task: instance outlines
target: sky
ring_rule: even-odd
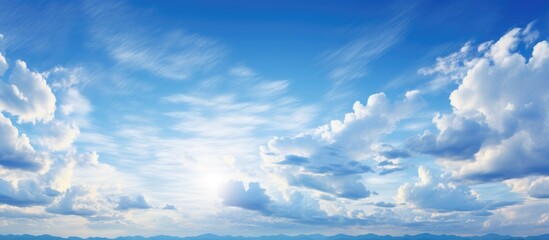
[[[208,233],[253,236],[273,234],[385,234],[396,235],[424,233],[470,235],[493,233],[521,236],[549,234],[549,2],[545,1],[236,1],[0,1],[0,233],[90,237],[94,236],[159,235],[188,236]]]

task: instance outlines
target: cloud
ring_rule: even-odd
[[[237,207],[258,212],[262,215],[277,218],[285,218],[300,223],[316,225],[332,225],[336,224],[345,225],[355,221],[345,217],[335,216],[328,215],[326,211],[322,210],[317,200],[298,191],[291,191],[284,193],[284,197],[275,201],[268,196],[263,188],[258,183],[250,182],[247,191],[241,181],[230,181],[224,186],[220,192],[220,196],[223,200],[223,205]]]
[[[534,181],[533,181],[528,192],[528,193],[531,197],[538,198],[549,198],[549,177],[541,177]]]
[[[243,183],[239,181],[229,181],[220,188],[219,195],[223,200],[223,205],[238,207],[250,210],[254,210],[263,212],[268,211],[266,206],[270,203],[270,198],[265,194],[265,190],[260,187],[259,183],[255,182],[250,182],[248,185],[248,189],[245,189]]]
[[[537,200],[527,201],[521,204],[495,210],[489,218],[483,222],[483,229],[487,232],[498,232],[504,234],[509,234],[518,235],[526,229],[529,235],[546,234],[549,227],[549,206],[546,199],[535,199]]]
[[[0,76],[2,76],[6,70],[7,70],[9,66],[3,54],[0,51]],[[2,37],[3,37],[0,33],[0,41],[2,41]]]
[[[143,195],[138,195],[136,196],[121,196],[119,197],[118,206],[115,208],[118,210],[124,210],[122,211],[133,209],[148,209],[152,206],[148,203]]]
[[[19,135],[18,129],[14,126],[10,120],[0,113],[0,165],[9,169],[20,169],[30,171],[37,171],[47,167],[50,163],[43,154],[36,152],[30,143],[29,139],[26,134]]]
[[[399,4],[399,6],[393,6],[390,11],[385,13],[393,16],[385,20],[358,30],[358,34],[349,41],[340,47],[324,54],[321,57],[328,66],[327,76],[333,83],[332,88],[324,95],[329,99],[345,99],[357,92],[353,85],[353,81],[367,77],[370,64],[382,56],[401,41],[406,33],[408,24],[412,17],[411,12],[414,7],[413,4]],[[345,35],[351,32],[344,32]]]
[[[16,182],[11,182],[0,178],[0,203],[20,207],[25,207],[39,205],[46,205],[52,202],[54,199],[53,197],[48,195],[45,189],[35,180],[29,179]]]
[[[332,52],[326,56],[326,60],[332,63],[334,67],[327,76],[340,84],[347,81],[357,79],[366,75],[367,65],[372,61],[380,57],[387,50],[399,42],[404,34],[408,19],[406,15],[409,9],[398,9],[402,11],[392,15],[395,16],[386,22],[377,26],[372,26],[361,36],[354,40],[349,42],[340,48]],[[405,7],[410,8],[410,6]]]
[[[98,204],[93,193],[88,189],[84,187],[80,186],[73,186],[62,194],[60,198],[54,203],[50,206],[46,208],[46,211],[52,213],[65,215],[69,215],[84,216],[84,217],[93,215],[97,213],[96,208]]]
[[[167,204],[161,209],[168,210],[176,210],[178,209],[174,206],[176,205]]]
[[[287,218],[299,223],[315,225],[328,225],[332,226],[337,225],[343,225],[350,224],[351,220],[348,218],[340,216],[330,216],[326,211],[322,210],[320,204],[316,199],[297,191],[294,191],[287,194],[286,198],[280,201],[274,202],[270,205],[269,209],[271,210],[270,216],[277,217]]]
[[[370,196],[371,192],[363,185],[361,175],[373,171],[366,161],[384,151],[386,155],[405,156],[404,152],[389,149],[389,145],[383,145],[386,149],[380,149],[379,140],[394,130],[398,122],[420,106],[417,95],[410,91],[402,102],[391,103],[383,92],[369,96],[366,106],[357,101],[353,106],[353,112],[346,114],[343,121],[335,120],[326,125],[322,126],[311,132],[303,133],[293,137],[277,137],[270,139],[266,146],[261,147],[261,153],[265,168],[274,174],[283,178],[291,186],[309,188],[343,198],[358,199]]]
[[[253,95],[257,96],[258,97],[270,97],[279,95],[284,93],[287,89],[289,85],[289,81],[287,80],[280,80],[276,81],[264,81],[259,83],[251,89]]]
[[[41,74],[29,70],[25,62],[17,60],[12,70],[9,80],[9,84],[0,83],[0,111],[6,111],[18,117],[18,122],[22,123],[27,122],[35,123],[39,121],[49,122],[54,116],[56,99],[46,81]]]
[[[386,144],[384,143],[378,145],[374,147],[377,152],[384,158],[387,159],[391,159],[406,158],[410,157],[410,153],[407,151],[403,149],[399,149],[390,144]]]
[[[51,218],[52,214],[44,213],[41,209],[37,211],[36,209],[27,207],[27,208],[14,207],[3,205],[5,206],[0,207],[0,217],[8,219],[26,218],[35,220],[40,219],[44,219]]]
[[[292,186],[303,187],[316,190],[330,194],[338,197],[350,199],[359,199],[369,197],[371,193],[364,185],[361,181],[362,180],[360,176],[355,174],[351,175],[340,175],[336,176],[330,175],[320,175],[301,173],[296,173],[298,174],[286,176],[288,184]]]
[[[549,72],[549,45],[547,41],[538,42],[531,50],[533,55],[527,60],[517,49],[520,44],[530,41],[529,30],[514,28],[494,43],[484,43],[477,49],[479,57],[468,60],[472,64],[465,65],[466,73],[461,80],[457,89],[451,93],[450,98],[453,113],[437,117],[433,120],[439,131],[436,136],[428,133],[412,141],[411,148],[418,152],[426,153],[445,158],[441,163],[455,176],[481,181],[491,181],[547,174],[549,170],[548,154],[549,134],[549,96],[546,90],[549,86],[547,79]],[[460,159],[468,161],[452,162],[448,159]],[[453,74],[452,70],[446,74]]]
[[[515,204],[517,202],[501,202],[481,201],[477,193],[465,185],[461,185],[457,183],[451,182],[444,178],[433,174],[429,168],[421,166],[418,169],[419,181],[413,184],[405,183],[399,187],[396,198],[398,203],[410,204],[415,207],[421,209],[425,209],[437,211],[472,211],[488,209],[489,210]]]
[[[490,136],[491,132],[490,128],[481,120],[468,119],[451,114],[447,115],[438,114],[433,118],[433,122],[437,128],[439,133],[435,135],[427,131],[421,135],[415,138],[409,139],[407,144],[409,149],[418,152],[453,159],[468,159],[474,156],[480,149],[484,141]]]
[[[86,74],[83,68],[72,68],[56,67],[41,74],[50,81],[53,91],[57,98],[57,109],[59,110],[57,118],[65,118],[77,123],[80,126],[87,127],[89,124],[86,118],[88,113],[92,111],[91,103],[81,93],[79,89],[88,83]]]
[[[229,69],[229,74],[236,77],[241,78],[249,78],[253,77],[257,75],[253,70],[245,66],[239,66]]]
[[[121,4],[115,5],[99,4],[86,9],[93,22],[92,33],[106,49],[111,57],[123,66],[130,69],[143,70],[161,77],[176,80],[186,80],[195,74],[209,70],[219,62],[225,54],[224,48],[215,41],[199,35],[181,30],[168,31],[160,30],[148,22],[142,22],[138,26],[135,22],[142,19],[142,15],[134,14],[128,5]]]
[[[54,121],[49,124],[49,128],[47,132],[46,136],[42,136],[38,139],[38,143],[47,147],[51,150],[56,151],[66,150],[70,148],[75,139],[79,136],[80,132],[79,128],[74,122],[70,123],[65,123],[58,121]]]
[[[388,202],[384,202],[383,201],[379,202],[369,203],[369,205],[373,205],[378,207],[387,208],[392,208],[396,207],[396,204]]]
[[[458,83],[467,73],[467,71],[479,60],[474,58],[475,54],[472,43],[468,42],[461,47],[460,51],[456,52],[444,57],[440,57],[436,58],[436,64],[433,66],[421,68],[417,71],[420,74],[426,76],[434,76],[434,79],[428,82],[421,89],[425,92],[434,92],[443,88],[453,83]],[[480,46],[478,51],[485,51]]]

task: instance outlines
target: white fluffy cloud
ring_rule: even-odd
[[[478,49],[479,57],[468,61],[467,70],[457,89],[450,94],[450,101],[454,110],[452,114],[436,117],[434,121],[439,131],[437,136],[427,134],[411,142],[412,149],[448,159],[460,159],[469,160],[459,162],[445,161],[441,162],[457,176],[484,181],[515,178],[549,173],[549,148],[549,137],[549,87],[549,44],[545,41],[538,42],[532,49],[532,55],[528,60],[517,51],[517,47],[528,40],[528,31],[514,28],[494,43],[484,43]]]
[[[528,192],[530,196],[537,198],[549,198],[549,177],[541,177],[532,183],[529,192]]]
[[[368,197],[371,193],[361,181],[361,174],[373,171],[368,165],[366,160],[379,152],[379,139],[393,131],[398,121],[405,117],[418,106],[417,91],[409,91],[402,102],[391,103],[383,92],[369,96],[366,106],[357,101],[353,106],[353,112],[346,114],[343,121],[333,120],[329,125],[325,125],[309,133],[304,133],[294,137],[276,137],[270,140],[266,146],[261,147],[261,152],[265,167],[274,174],[282,177],[291,186],[308,188],[330,194],[337,197],[356,199]]]
[[[98,203],[94,192],[87,188],[80,186],[76,187],[72,187],[65,192],[63,194],[57,201],[46,209],[47,212],[66,215],[89,216],[96,214],[98,210],[96,210]]]
[[[66,123],[59,121],[53,121],[49,126],[49,128],[46,134],[38,139],[38,142],[43,145],[54,151],[66,150],[70,148],[74,140],[79,136],[80,132],[79,128],[74,122],[70,123]]]
[[[503,182],[511,187],[513,192],[521,193],[521,194],[535,198],[549,198],[549,177],[545,176],[538,177],[530,177],[524,178],[510,179]]]
[[[0,203],[1,203],[13,206],[24,207],[36,205],[45,205],[50,203],[54,200],[53,196],[50,196],[45,188],[38,182],[34,179],[27,179],[19,181],[11,181],[0,179]]]
[[[400,186],[396,198],[399,203],[410,204],[415,207],[421,209],[426,209],[438,211],[470,211],[487,209],[491,209],[511,204],[513,202],[503,203],[496,203],[480,200],[478,195],[471,189],[467,186],[451,182],[444,178],[436,175],[427,167],[421,166],[418,169],[419,181],[413,184],[407,183]]]
[[[36,152],[30,143],[29,139],[25,133],[20,135],[17,128],[13,126],[11,121],[2,114],[0,112],[0,165],[9,169],[19,169],[32,171],[36,171],[44,168],[48,166],[49,162],[43,154]]]
[[[41,74],[32,71],[28,69],[26,63],[17,59],[11,73],[8,84],[0,83],[0,111],[6,111],[18,117],[18,122],[28,122],[35,123],[39,121],[49,122],[54,116],[56,99],[46,81]]]
[[[483,224],[484,230],[488,232],[499,232],[503,234],[507,234],[518,235],[526,229],[528,230],[527,235],[537,235],[546,234],[549,227],[549,206],[546,199],[538,199],[536,200],[528,201],[522,204],[499,209],[495,210],[493,215],[488,218]]]

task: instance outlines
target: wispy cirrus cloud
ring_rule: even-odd
[[[392,8],[393,16],[384,22],[364,26],[354,27],[351,29],[358,28],[359,36],[337,49],[322,55],[323,61],[327,63],[330,69],[327,75],[328,78],[333,81],[333,87],[327,94],[327,98],[339,98],[352,91],[349,85],[351,81],[364,78],[367,74],[369,70],[368,65],[384,54],[388,50],[400,42],[405,36],[407,27],[412,17],[411,13],[413,10],[414,6],[410,4]]]
[[[180,80],[185,80],[196,74],[210,70],[222,60],[226,53],[225,47],[213,40],[195,33],[187,32],[181,29],[175,29],[171,31],[159,31],[154,26],[139,20],[148,13],[137,13],[124,4],[99,4],[86,9],[92,21],[91,34],[107,51],[109,56],[117,62],[119,66],[128,69],[147,72],[167,79]]]

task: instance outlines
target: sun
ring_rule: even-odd
[[[201,184],[210,192],[216,195],[221,186],[226,180],[224,176],[222,174],[216,173],[206,173],[201,179]]]

